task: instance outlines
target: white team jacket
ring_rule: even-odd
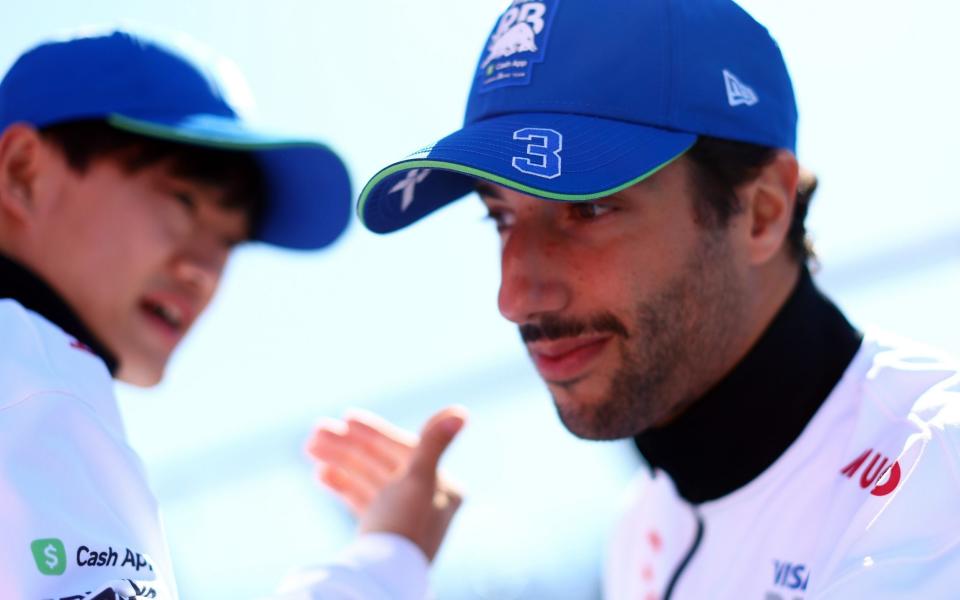
[[[0,299],[0,538],[0,597],[4,600],[51,600],[114,599],[113,588],[121,598],[178,599],[170,560],[154,498],[148,486],[140,459],[128,445],[113,391],[113,381],[103,361],[54,324],[11,299]],[[274,597],[289,600],[350,599],[419,600],[427,595],[427,562],[415,545],[398,536],[376,535],[360,538],[335,564],[304,570]]]
[[[727,496],[694,507],[679,497],[670,478],[663,471],[641,473],[634,485],[628,506],[612,538],[604,578],[606,600],[815,600],[960,599],[960,379],[958,365],[929,352],[867,339],[842,378],[798,439],[759,477]]]

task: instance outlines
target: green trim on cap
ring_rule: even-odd
[[[227,150],[246,151],[254,151],[273,150],[303,147],[319,148],[330,150],[327,146],[319,142],[309,141],[243,142],[205,135],[190,135],[177,128],[158,124],[152,122],[132,118],[117,114],[106,116],[106,122],[111,126],[121,130],[143,136],[187,144]]]
[[[420,168],[441,169],[490,181],[529,195],[550,200],[569,202],[583,202],[609,196],[637,184],[653,175],[685,154],[690,148],[686,148],[680,153],[654,168],[635,178],[613,188],[586,194],[568,194],[548,191],[529,186],[483,170],[460,164],[437,160],[417,159],[402,161],[389,166],[377,173],[362,190],[358,205],[358,215],[362,223],[366,224],[364,217],[364,210],[371,191],[384,179],[399,172]]]

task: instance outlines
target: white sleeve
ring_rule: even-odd
[[[926,600],[949,600],[957,598],[957,587],[960,582],[960,543],[951,549],[947,549],[943,555],[921,558],[909,557],[886,560],[876,563],[870,563],[870,557],[863,557],[864,563],[860,569],[828,583],[823,593],[816,593],[811,596],[811,600],[849,600],[853,599],[894,600],[905,598],[922,598]]]
[[[938,416],[931,420],[929,431],[917,438],[925,441],[921,456],[910,468],[905,463],[902,483],[882,506],[882,510],[872,509],[870,522],[848,546],[839,548],[842,557],[834,568],[827,571],[823,582],[811,591],[810,600],[833,600],[862,599],[881,600],[907,598],[942,600],[957,598],[960,584],[960,449],[960,384],[950,391],[949,402],[944,402]]]
[[[304,568],[288,577],[271,600],[423,600],[427,597],[429,564],[423,552],[409,540],[399,535],[383,533],[361,535],[337,560],[328,565]]]
[[[77,599],[90,597],[107,588],[114,589],[126,597],[177,598],[153,498],[145,481],[139,461],[116,431],[111,430],[83,400],[67,393],[45,392],[0,406],[0,598],[47,599]]]

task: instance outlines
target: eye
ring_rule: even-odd
[[[612,206],[595,202],[577,202],[569,205],[572,216],[575,220],[588,221],[597,219],[615,210]]]
[[[171,192],[171,196],[180,204],[192,213],[196,211],[197,207],[197,203],[195,199],[191,194],[184,192]]]
[[[489,209],[488,212],[487,218],[495,223],[498,232],[502,233],[511,227],[515,221],[514,215],[510,212],[497,209]]]
[[[222,248],[228,251],[232,251],[233,250],[248,240],[244,238],[242,239],[229,236],[222,236],[219,241]]]

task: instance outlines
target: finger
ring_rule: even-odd
[[[345,494],[357,499],[367,502],[378,492],[372,487],[349,471],[330,464],[322,464],[319,469],[320,480],[335,492]]]
[[[371,430],[365,425],[350,421],[348,425],[347,440],[361,448],[372,457],[376,457],[378,461],[394,469],[406,464],[412,451],[413,447],[400,444],[386,438]]]
[[[441,477],[438,481],[436,487],[438,493],[443,495],[450,499],[450,501],[459,505],[463,498],[463,493],[461,487]]]
[[[396,456],[383,452],[378,448],[368,442],[365,436],[357,433],[348,423],[340,422],[328,422],[318,426],[314,434],[308,442],[306,449],[309,454],[321,460],[338,460],[344,457],[350,456],[368,463],[381,474],[392,475],[407,459],[409,451],[402,456]]]
[[[466,422],[466,411],[461,407],[447,407],[429,419],[423,428],[420,441],[411,458],[410,471],[414,476],[428,478],[435,477],[440,457]]]
[[[394,476],[399,466],[396,461],[385,459],[377,453],[372,453],[363,445],[347,437],[343,437],[327,430],[319,430],[315,435],[308,447],[308,451],[314,458],[339,467],[366,479],[373,485],[381,486]]]
[[[346,423],[332,419],[325,419],[316,425],[316,427],[311,435],[308,439],[305,448],[306,452],[312,456],[316,456],[316,454],[323,446],[345,440],[348,428]]]
[[[307,447],[307,451],[313,455],[317,454],[318,447],[324,443],[342,442],[360,447],[386,467],[391,472],[405,465],[418,439],[415,435],[393,425],[369,411],[353,410],[348,414],[346,422],[330,419],[324,420],[317,428]],[[323,430],[329,433],[322,434]]]
[[[331,424],[325,423],[316,428],[308,439],[305,448],[308,454],[313,455],[320,449],[329,444],[340,442],[345,439],[345,435],[347,430],[346,424],[342,422],[342,429]]]
[[[373,445],[380,451],[390,455],[398,455],[406,458],[419,441],[416,435],[394,425],[374,414],[367,411],[355,411],[350,412],[346,418],[348,432],[356,435],[364,441]]]
[[[444,512],[455,513],[459,508],[462,503],[463,497],[461,494],[450,490],[442,490],[438,489],[435,493],[433,499],[433,505],[435,509]]]
[[[347,437],[356,443],[363,445],[370,454],[378,457],[385,464],[395,469],[406,466],[413,449],[419,441],[416,435],[396,427],[371,413],[363,412],[353,412],[347,419]]]
[[[341,500],[345,502],[354,514],[359,517],[365,512],[373,497],[374,492],[362,482],[357,481],[350,473],[332,465],[323,465],[320,470],[319,477],[320,481],[333,491]]]
[[[347,412],[345,420],[364,424],[383,436],[399,444],[410,446],[415,445],[417,441],[417,436],[412,432],[397,426],[389,421],[370,411],[361,409],[352,409]]]

